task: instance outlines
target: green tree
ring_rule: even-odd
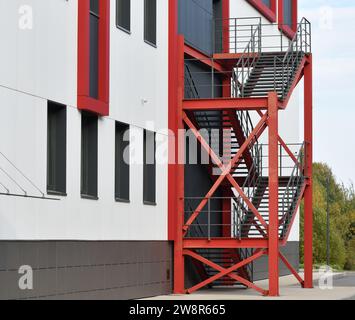
[[[353,187],[348,188],[338,183],[330,168],[325,164],[319,163],[315,163],[313,167],[314,172],[313,176],[314,186],[313,190],[314,232],[314,260],[316,264],[326,264],[326,229],[327,207],[327,197],[328,199],[327,186],[329,180],[329,190],[330,228],[330,261],[332,265],[340,268],[355,269],[355,196]],[[301,210],[301,261],[303,258],[303,204]]]

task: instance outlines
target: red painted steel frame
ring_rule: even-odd
[[[269,7],[266,5],[260,0],[246,0],[253,6],[261,13],[271,22],[276,22],[276,13],[277,5],[276,1],[278,0],[272,0],[270,1],[271,5],[271,7]]]
[[[183,241],[184,209],[184,165],[182,161],[178,161],[176,165],[177,179],[176,201],[177,205],[175,212],[176,216],[176,234],[174,250],[174,266],[175,270],[174,285],[174,292],[177,294],[185,293],[184,287],[185,271],[185,267],[183,251]],[[178,90],[177,97],[178,104],[177,105],[177,129],[180,130],[177,137],[179,141],[182,138],[181,133],[184,128],[183,121],[183,114],[182,103],[184,96],[184,57],[183,53],[184,47],[184,38],[181,36],[178,37],[178,52],[180,53],[177,58],[177,67],[178,65],[177,74],[178,78],[177,85]],[[184,149],[178,147],[178,160],[184,158]]]
[[[292,39],[294,36],[297,29],[298,15],[298,0],[292,0],[292,27],[291,27],[284,25],[284,5],[283,0],[279,0],[278,3],[278,19],[279,27],[285,34],[287,36]]]
[[[78,82],[77,87],[78,93],[77,102],[79,110],[83,110],[91,112],[101,116],[105,116],[109,115],[109,66],[110,44],[110,0],[104,0],[100,1],[99,12],[100,16],[99,27],[99,89],[98,87],[99,97],[98,99],[91,98],[89,93],[90,69],[89,65],[90,53],[90,0],[82,0],[78,2]]]
[[[230,17],[230,0],[222,0],[222,9],[223,29],[223,52],[225,53],[229,53],[230,49],[229,35],[230,29],[229,21]]]
[[[269,213],[269,228],[268,232],[269,240],[268,248],[269,262],[269,296],[279,296],[279,266],[278,262],[279,250],[279,236],[278,232],[279,228],[278,207],[279,203],[278,194],[279,190],[278,161],[278,117],[277,94],[274,92],[269,94],[268,128],[269,138]]]
[[[304,288],[313,288],[313,200],[312,196],[313,188],[313,180],[312,176],[313,172],[312,168],[313,162],[313,85],[312,62],[312,54],[310,56],[304,70],[304,134],[306,146],[305,157],[306,155],[305,166],[305,174],[307,179],[307,183],[304,195],[304,263],[305,275]]]
[[[177,13],[178,7],[177,0],[169,0],[169,63],[168,67],[169,69],[168,84],[169,98],[168,102],[169,106],[168,115],[169,113],[168,120],[169,129],[171,132],[169,136],[169,154],[168,177],[168,238],[170,242],[176,239],[177,222],[176,222],[177,192],[177,183],[178,179],[177,174],[177,165],[176,167],[178,151],[175,137],[177,137],[178,131],[178,116],[177,112],[178,96],[178,66],[176,62],[178,57],[178,30]]]
[[[226,269],[207,259],[189,250],[184,250],[184,254],[189,256],[211,267],[219,272],[219,273],[187,290],[187,293],[192,293],[225,276],[231,277],[233,279],[243,284],[248,287],[253,289],[265,295],[267,294],[267,291],[260,288],[255,285],[249,281],[233,273],[235,271],[247,265],[256,260],[265,254],[266,252],[262,250],[257,250],[254,255],[238,263],[231,267]]]
[[[200,55],[197,51],[185,45],[183,37],[177,35],[177,0],[169,0],[169,127],[178,138],[178,129],[184,129],[185,124],[190,128],[213,160],[223,172],[186,224],[184,220],[184,164],[169,164],[169,239],[174,241],[174,292],[180,294],[197,290],[216,280],[227,276],[263,294],[274,296],[279,295],[279,261],[281,260],[303,286],[310,289],[313,285],[313,278],[312,225],[313,221],[312,204],[312,61],[311,55],[305,59],[300,68],[299,79],[304,75],[305,81],[305,129],[306,153],[305,173],[307,180],[302,190],[305,202],[305,245],[305,280],[303,281],[294,268],[280,252],[279,247],[286,245],[288,233],[285,240],[280,240],[278,227],[281,222],[278,218],[278,189],[279,185],[278,168],[278,142],[282,145],[293,161],[297,164],[297,160],[287,146],[278,133],[278,112],[287,107],[288,99],[283,103],[278,100],[276,93],[270,93],[268,98],[225,99],[212,99],[184,100],[184,52],[195,58]],[[228,237],[229,229],[224,230],[224,238],[198,239],[184,239],[185,233],[196,218],[206,202],[220,186],[227,187],[222,183],[225,179],[243,198],[243,192],[236,180],[231,174],[231,168],[238,165],[245,149],[249,145],[265,131],[268,126],[269,142],[269,193],[270,201],[268,225],[251,202],[246,199],[246,203],[264,226],[267,231],[266,237],[258,239],[233,239]],[[262,118],[250,136],[246,140],[232,160],[229,166],[224,166],[208,144],[198,132],[192,115],[193,111],[219,110],[227,114],[227,110],[255,110]],[[226,250],[238,248],[252,248],[256,250],[253,256],[229,268],[225,268],[197,254],[192,250],[201,249],[215,249]],[[269,291],[265,291],[234,272],[264,254],[269,256]],[[217,275],[203,281],[186,291],[184,286],[185,274],[184,256],[188,256],[219,271]],[[184,158],[184,148],[179,146],[174,140],[169,149],[169,159],[175,159],[174,163],[181,163],[177,160]],[[229,0],[223,0],[223,15],[224,19],[229,19]],[[296,212],[301,202],[301,198],[297,204]],[[224,208],[229,208],[229,204],[224,203]],[[227,96],[230,90],[224,89]],[[296,214],[293,214],[292,225]],[[294,90],[295,82],[290,91]],[[221,66],[216,64],[217,69]],[[280,19],[284,20],[281,14]]]

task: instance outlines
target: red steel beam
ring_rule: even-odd
[[[176,218],[176,232],[174,244],[174,294],[183,294],[185,291],[185,274],[184,276],[185,267],[183,251],[183,238],[182,229],[184,222],[184,171],[184,165],[179,162],[175,166],[177,176],[175,181],[176,185],[176,199],[177,207],[175,212]],[[178,49],[177,62],[178,66],[177,75],[178,80],[177,83],[177,111],[177,129],[181,131],[184,127],[182,119],[182,102],[184,94],[184,53],[183,55],[184,38],[180,36],[178,38],[178,44],[177,51]],[[177,150],[180,152],[179,157],[183,156],[185,150]]]
[[[279,160],[278,155],[278,120],[277,93],[275,92],[269,94],[268,128],[269,138],[269,216],[269,228],[268,232],[269,240],[269,249],[268,253],[269,257],[269,296],[279,296],[279,265],[278,261],[279,247],[279,238],[278,197],[279,184],[278,169],[278,164]]]
[[[199,62],[204,64],[208,66],[209,67],[216,69],[215,70],[223,73],[225,71],[224,68],[217,62],[212,60],[214,59],[206,55],[194,48],[186,44],[185,43],[184,50],[185,54],[189,56],[190,58],[195,59],[196,59],[196,62]]]
[[[294,80],[286,98],[280,105],[281,108],[284,109],[286,108],[294,90],[298,84],[300,79],[301,79],[307,59],[308,58],[304,57],[300,65],[296,74],[295,75]]]
[[[246,203],[250,209],[258,219],[263,226],[267,229],[267,225],[265,221],[253,204],[245,194],[236,181],[230,173],[231,169],[234,165],[230,165],[226,167],[220,160],[219,158],[210,147],[208,143],[207,143],[187,116],[185,113],[184,119],[185,123],[186,123],[202,146],[207,152],[210,156],[216,165],[220,168],[223,173],[219,179],[222,177],[224,179],[225,177],[229,180],[231,184],[237,191]],[[211,198],[215,191],[204,199],[203,199],[201,203],[195,211],[192,216],[195,216],[191,223],[190,220],[185,224],[184,228],[185,234],[192,223],[197,217],[205,206],[210,198]]]
[[[226,177],[236,189],[248,206],[259,220],[263,226],[267,229],[267,225],[265,221],[251,202],[245,195],[244,193],[230,173],[231,169],[239,162],[242,155],[246,149],[253,140],[262,134],[265,129],[266,115],[262,118],[251,134],[242,146],[231,162],[229,166],[224,166],[219,159],[211,149],[207,143],[199,133],[185,114],[184,119],[185,123],[190,127],[197,138],[207,151],[213,158],[216,164],[222,169],[222,173],[216,181],[206,196],[199,205],[189,219],[185,224],[184,228],[185,234],[190,226],[195,220],[206,205],[208,201],[213,195]]]
[[[279,255],[279,257],[281,260],[290,271],[300,283],[303,287],[304,285],[304,281],[300,276],[298,273],[289,262],[284,255],[280,252]]]
[[[287,153],[296,165],[302,170],[302,167],[298,160],[292,152],[284,141],[279,135],[278,138],[278,139],[280,143],[283,148]]]
[[[268,240],[260,238],[261,239],[244,239],[240,240],[236,239],[230,239],[212,238],[211,240],[205,239],[187,239],[183,240],[183,247],[186,249],[199,249],[203,248],[210,249],[235,249],[239,248],[241,249],[252,248],[256,248],[263,249],[268,247]]]
[[[305,166],[305,174],[307,178],[307,183],[304,196],[304,259],[305,279],[304,288],[313,288],[313,202],[312,189],[313,181],[312,176],[313,154],[313,89],[312,56],[309,56],[308,64],[305,66],[304,75],[304,134],[306,146],[305,155],[306,155]]]
[[[192,293],[223,277],[228,276],[237,281],[245,285],[250,288],[254,289],[264,295],[268,292],[258,287],[249,281],[233,273],[235,271],[246,265],[247,265],[264,255],[265,251],[261,250],[257,251],[254,255],[242,261],[231,267],[226,269],[207,259],[189,250],[184,250],[184,254],[189,256],[203,263],[220,272],[214,276],[202,282],[187,290],[187,293]]]
[[[206,99],[184,100],[183,103],[183,109],[186,111],[208,111],[231,110],[242,110],[246,111],[263,110],[267,110],[267,98],[221,98],[219,99]]]

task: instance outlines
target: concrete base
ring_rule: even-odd
[[[221,300],[351,300],[355,299],[355,273],[343,273],[335,274],[333,278],[333,288],[331,289],[322,290],[319,286],[319,280],[320,276],[316,271],[314,275],[315,280],[314,285],[314,289],[305,289],[301,288],[296,279],[292,276],[288,276],[280,278],[280,287],[281,297],[264,297],[253,290],[249,289],[218,288],[218,289],[203,290],[190,295],[181,295],[163,296],[152,298],[150,300],[212,300],[216,301]],[[256,282],[257,285],[266,289],[268,286],[268,281],[266,280]]]

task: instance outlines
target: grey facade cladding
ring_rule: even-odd
[[[173,282],[172,242],[110,241],[0,241],[0,299],[118,299],[134,299],[172,293]],[[18,284],[21,275],[17,272],[22,265],[30,265],[33,269],[33,290],[20,290]]]
[[[280,248],[281,251],[294,268],[298,271],[299,269],[299,242],[288,242],[286,246]],[[255,261],[253,265],[253,269],[254,281],[263,280],[268,278],[268,256],[264,256],[259,259]],[[291,273],[281,261],[279,263],[280,276],[290,275]]]
[[[201,51],[208,54],[212,54],[213,42],[213,0],[179,0],[178,3],[179,29],[179,33],[185,35],[185,42],[191,45]]]

